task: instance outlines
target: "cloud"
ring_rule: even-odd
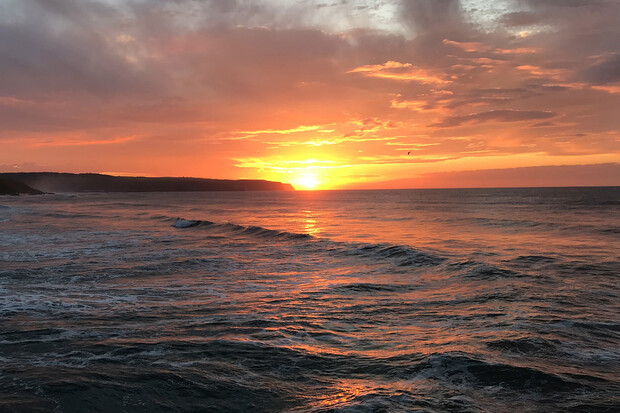
[[[490,110],[492,111],[481,112],[468,115],[461,115],[447,116],[440,122],[429,125],[435,127],[455,127],[470,123],[479,123],[492,121],[503,122],[516,122],[528,120],[548,119],[557,116],[557,113],[550,111],[507,110]]]
[[[531,127],[547,127],[556,126],[557,124],[553,122],[545,121],[546,122],[541,122],[531,125]]]
[[[233,161],[236,162],[236,166],[242,168],[246,168],[277,171],[319,169],[324,169],[345,168],[350,166],[339,161],[315,159],[311,158],[290,160],[259,158],[234,158]]]
[[[424,111],[433,110],[433,106],[429,102],[425,100],[403,100],[393,99],[391,102],[391,106],[394,108],[403,109],[407,109],[415,111]]]
[[[620,52],[617,53],[605,58],[598,62],[584,69],[577,77],[594,85],[606,85],[612,83],[620,82]]]
[[[443,156],[439,157],[425,156],[412,156],[405,154],[401,155],[395,156],[363,156],[359,157],[358,164],[367,165],[382,165],[405,164],[413,164],[438,163],[461,158],[457,156]]]
[[[358,67],[348,71],[347,73],[360,73],[366,76],[402,81],[415,81],[426,84],[430,83],[437,84],[446,84],[451,82],[441,78],[421,68],[416,67],[410,63],[403,63],[395,61],[388,61],[383,64],[375,65],[366,65]]]
[[[502,22],[508,26],[529,26],[534,25],[540,23],[544,19],[539,15],[525,11],[520,11],[516,12],[511,12],[507,13],[502,16]]]
[[[501,55],[512,54],[529,54],[541,52],[541,48],[531,47],[501,48],[496,48],[490,45],[479,42],[466,42],[443,39],[442,43],[445,45],[455,47],[467,53],[490,54],[497,54]],[[486,58],[489,63],[490,59]],[[481,59],[486,59],[484,58],[478,58]]]
[[[0,164],[32,163],[56,168],[140,171],[146,174],[263,177],[259,162],[240,168],[234,159],[242,152],[249,159],[334,160],[338,166],[360,164],[362,155],[378,158],[370,174],[387,178],[390,173],[409,173],[423,164],[439,169],[450,163],[437,160],[471,156],[474,163],[483,163],[490,153],[508,159],[514,154],[569,155],[586,161],[586,156],[616,156],[619,150],[617,108],[620,103],[620,61],[618,50],[620,1],[543,1],[469,2],[453,0],[377,1],[366,0],[287,2],[280,0],[111,0],[4,0],[0,5]],[[406,147],[417,149],[433,162],[398,162]],[[287,165],[279,162],[268,179],[284,178]],[[509,128],[492,128],[501,122],[511,123]],[[133,136],[140,137],[123,141],[114,139]]]
[[[3,75],[0,81],[0,95],[16,95],[31,97],[62,93],[71,90],[75,94],[87,94],[100,96],[137,95],[143,96],[156,87],[157,83],[151,83],[142,70],[129,62],[108,44],[104,36],[73,21],[87,23],[89,19],[89,12],[93,13],[99,9],[90,10],[85,6],[63,6],[61,2],[40,2],[46,6],[26,10],[26,18],[0,22],[0,71]],[[64,24],[58,25],[46,22],[47,14],[54,9],[56,14],[62,15]],[[70,17],[71,23],[66,22]]]
[[[516,69],[527,72],[532,76],[540,78],[545,78],[554,80],[561,79],[563,75],[567,74],[567,70],[563,69],[548,68],[544,68],[539,66],[531,65],[520,65],[516,67]]]
[[[453,171],[425,173],[415,178],[401,179],[373,185],[382,188],[469,188],[476,187],[480,188],[515,187],[550,187],[573,186],[620,186],[620,163],[604,163],[602,164],[570,165],[556,165],[510,168],[500,168],[464,171]],[[359,188],[365,185],[358,185]]]
[[[442,43],[446,45],[454,46],[463,50],[466,52],[485,52],[493,50],[493,47],[484,44],[479,42],[459,42],[446,39],[443,39]]]
[[[592,86],[592,89],[597,90],[598,90],[613,94],[620,94],[620,85],[610,85],[606,86]]]
[[[102,140],[81,140],[77,139],[59,140],[58,139],[49,141],[38,142],[33,145],[35,147],[64,146],[72,146],[95,145],[107,145],[125,143],[129,141],[133,140],[137,138],[137,136],[124,136],[122,137],[116,137],[108,139]]]
[[[560,165],[482,170],[459,172],[449,172],[428,174],[419,180],[436,187],[498,187],[527,186],[538,187],[571,186],[612,185],[620,185],[620,163],[608,163],[606,164],[582,165]]]
[[[326,145],[338,145],[344,143],[377,142],[394,140],[394,137],[362,137],[348,136],[346,137],[342,136],[340,137],[332,137],[321,139],[300,140],[290,141],[265,141],[265,143],[279,147],[304,146],[318,147]]]
[[[276,129],[257,130],[251,131],[242,131],[234,132],[235,136],[230,139],[244,139],[258,135],[265,135],[263,134],[272,135],[274,134],[279,135],[287,135],[294,134],[302,132],[315,131],[322,133],[329,133],[334,131],[332,130],[325,130],[319,125],[301,125],[294,128],[276,130]]]
[[[400,16],[405,24],[415,33],[419,36],[427,35],[433,32],[439,32],[443,31],[448,27],[457,29],[465,25],[464,17],[464,13],[459,0],[417,0],[415,1],[404,1],[400,2]]]
[[[36,171],[49,170],[49,167],[42,165],[30,162],[23,162],[25,163],[4,164],[0,164],[0,172],[32,172]]]

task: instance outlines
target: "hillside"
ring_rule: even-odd
[[[27,185],[22,182],[17,181],[13,180],[0,178],[0,195],[12,195],[31,194],[35,195],[44,193],[40,191],[35,189],[34,189]]]
[[[261,180],[228,180],[193,178],[163,177],[152,178],[148,177],[123,177],[88,173],[82,174],[39,172],[31,173],[0,173],[0,178],[18,181],[26,185],[44,192],[171,192],[194,191],[278,191],[295,190],[290,184]]]

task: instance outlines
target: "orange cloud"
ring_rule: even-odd
[[[528,48],[524,48],[504,49],[498,48],[493,50],[494,53],[503,54],[530,54],[539,53],[541,52],[541,48],[535,48],[532,47]]]
[[[519,70],[525,71],[532,75],[542,77],[557,78],[566,74],[568,72],[564,69],[555,69],[543,68],[539,66],[531,65],[520,65],[516,67]]]
[[[347,72],[348,73],[360,73],[368,77],[372,77],[403,81],[414,81],[426,84],[447,84],[451,82],[433,74],[426,70],[416,67],[410,63],[403,63],[395,61],[387,61],[386,63],[379,65],[367,65],[358,67]]]
[[[489,51],[493,49],[492,47],[479,42],[462,42],[454,41],[446,39],[443,39],[442,44],[448,45],[456,47],[461,49],[467,52],[482,52]]]
[[[596,86],[591,86],[592,89],[598,90],[613,94],[620,94],[620,85],[594,85]]]
[[[293,134],[301,132],[313,131],[317,131],[322,133],[326,133],[333,132],[333,130],[323,130],[320,126],[316,125],[308,126],[302,125],[296,128],[284,129],[272,129],[249,131],[244,131],[234,132],[235,135],[242,135],[237,137],[231,138],[232,139],[244,139],[248,137],[265,134],[273,134],[286,135]]]
[[[479,42],[461,42],[443,39],[442,43],[446,45],[453,46],[461,49],[466,52],[476,52],[480,53],[485,52],[490,52],[498,54],[528,54],[539,53],[542,48],[530,47],[504,48],[496,48],[492,46]]]
[[[424,101],[416,100],[418,101],[410,100],[401,100],[393,99],[391,102],[391,107],[399,109],[407,109],[415,111],[425,111],[432,110],[428,106],[428,102]]]
[[[111,145],[129,142],[130,141],[136,139],[137,136],[133,135],[134,136],[117,137],[109,139],[95,140],[87,140],[73,139],[63,140],[59,139],[34,143],[32,146],[35,147],[58,146],[79,146],[102,145]]]

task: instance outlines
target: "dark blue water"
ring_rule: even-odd
[[[115,412],[153,411],[486,412],[620,412],[620,188],[560,188],[556,189],[513,189],[218,193],[48,195],[0,198],[0,411]]]

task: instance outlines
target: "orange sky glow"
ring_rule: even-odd
[[[267,179],[291,183],[298,189],[339,189],[508,186],[620,185],[620,2],[612,0],[583,1],[441,0],[381,1],[372,0],[320,1],[68,0],[64,1],[7,0],[0,4],[0,172],[29,171],[96,172],[124,175]]]

